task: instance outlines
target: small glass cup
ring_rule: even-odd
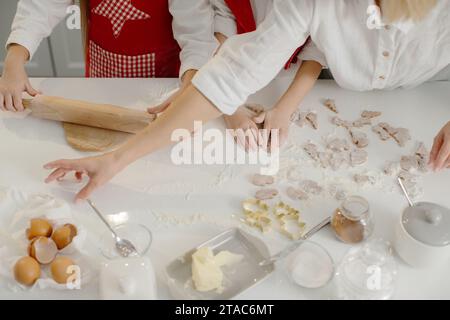
[[[373,218],[370,212],[369,203],[364,198],[357,196],[351,196],[344,200],[340,208],[336,209],[332,217],[331,225],[338,239],[346,243],[350,243],[352,244],[362,242],[372,235],[374,227]]]
[[[338,299],[359,300],[385,300],[390,299],[394,296],[398,270],[397,264],[393,255],[390,243],[381,239],[377,239],[366,242],[362,247],[350,249],[339,265],[335,277],[335,281]]]
[[[117,234],[121,238],[129,240],[135,247],[137,251],[140,256],[144,256],[148,251],[151,245],[152,241],[152,234],[150,230],[145,226],[141,224],[126,223],[112,227]],[[115,239],[109,230],[101,236],[100,243],[100,248],[102,255],[111,260],[121,258],[115,247]]]
[[[287,256],[284,262],[284,268],[290,280],[294,283],[304,288],[313,289],[317,289],[325,286],[332,280],[335,272],[335,266],[332,258],[328,251],[324,247],[317,243],[310,241],[304,241],[299,245],[300,246]]]

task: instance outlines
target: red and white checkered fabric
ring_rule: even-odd
[[[113,30],[114,37],[118,38],[123,27],[128,20],[140,20],[149,19],[150,15],[138,9],[132,5],[131,0],[103,0],[97,7],[92,10],[93,13],[103,16],[107,17],[111,22]]]
[[[89,46],[90,62],[89,76],[95,78],[148,78],[155,77],[155,67],[156,61],[155,53],[133,56],[122,55],[110,52],[105,50],[90,40]]]

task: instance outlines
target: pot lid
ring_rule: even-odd
[[[442,206],[433,203],[421,202],[412,207],[408,207],[404,212],[402,219],[402,222],[407,232],[415,239],[425,244],[433,246],[445,246],[450,244],[450,210]]]

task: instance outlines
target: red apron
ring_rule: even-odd
[[[157,77],[174,78],[179,77],[180,59],[179,61],[180,48],[173,36],[172,25],[172,17],[169,11],[167,0],[90,0],[88,16],[88,43],[86,71],[86,77],[141,78]]]
[[[225,0],[225,2],[235,17],[237,26],[237,30],[238,34],[248,33],[256,30],[256,23],[252,7],[250,0]],[[298,56],[309,40],[309,38],[302,46],[298,48],[286,64],[284,69],[289,69],[291,65],[297,63],[298,59]]]

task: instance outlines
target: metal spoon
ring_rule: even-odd
[[[266,266],[286,257],[287,256],[301,245],[302,243],[310,238],[316,233],[326,226],[331,223],[331,217],[328,217],[314,227],[305,234],[297,241],[296,241],[283,250],[269,258],[260,262],[259,265],[262,266]]]
[[[115,231],[107,221],[102,214],[96,207],[93,202],[89,199],[86,199],[88,203],[102,221],[108,228],[111,232],[115,240],[115,245],[116,249],[121,256],[126,258],[128,257],[137,256],[139,255],[136,249],[132,243],[129,240],[120,238]]]
[[[410,206],[413,207],[415,206],[414,202],[412,201],[407,191],[401,178],[399,176],[397,179],[400,186]]]

